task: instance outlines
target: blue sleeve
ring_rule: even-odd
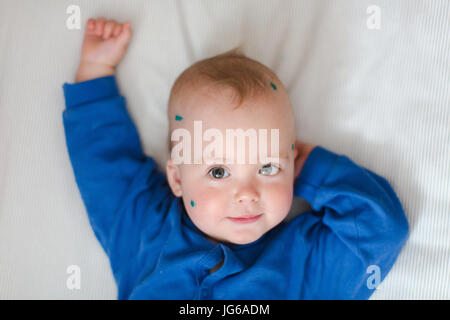
[[[155,161],[143,153],[138,133],[126,109],[125,98],[119,94],[115,76],[107,76],[73,84],[64,83],[63,88],[65,98],[66,108],[63,112],[63,121],[68,152],[77,184],[87,212],[90,223],[97,238],[110,259],[115,276],[125,268],[138,251],[143,229],[148,233],[158,232],[171,201],[172,195],[164,174],[159,172]]]
[[[383,178],[365,168],[359,166],[346,156],[336,154],[317,145],[310,154],[305,163],[301,173],[294,185],[294,194],[310,202],[313,212],[305,213],[304,219],[309,222],[303,224],[307,230],[301,230],[306,237],[305,243],[310,243],[310,251],[305,268],[304,293],[305,299],[368,299],[374,291],[375,287],[384,279],[394,263],[409,235],[409,225],[399,200],[389,183]]]

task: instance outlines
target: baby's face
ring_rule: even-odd
[[[295,142],[295,127],[292,110],[285,91],[278,90],[267,94],[266,96],[245,101],[239,108],[232,110],[235,105],[226,93],[219,97],[209,95],[205,93],[192,95],[183,101],[184,106],[175,112],[181,120],[174,124],[174,128],[186,128],[191,134],[192,151],[194,148],[194,121],[201,121],[203,133],[210,128],[218,129],[224,138],[223,159],[214,158],[216,163],[206,163],[212,158],[206,158],[202,152],[202,164],[173,164],[173,159],[169,159],[167,165],[167,174],[172,190],[176,196],[182,196],[183,202],[191,221],[212,241],[229,242],[237,244],[246,244],[256,241],[265,233],[280,223],[287,215],[292,204],[294,175],[294,161],[297,151],[291,147]],[[233,163],[227,164],[226,135],[226,129],[239,129],[250,130],[267,129],[267,155],[271,157],[271,129],[279,129],[279,162],[263,163],[258,156],[255,164],[249,161],[249,140],[246,138],[245,151],[245,164],[237,163],[237,143],[235,139]],[[234,217],[259,216],[254,219],[239,220]],[[203,142],[203,151],[211,142]],[[258,153],[260,147],[258,138]]]

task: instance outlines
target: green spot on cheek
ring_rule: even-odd
[[[192,207],[196,206],[195,205],[194,201],[192,199],[191,202],[190,202]]]
[[[276,85],[272,82],[270,83],[273,89],[276,90],[277,90],[277,89]]]
[[[175,118],[176,121],[180,121],[184,118],[182,116],[176,115]]]

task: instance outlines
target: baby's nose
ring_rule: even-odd
[[[258,202],[260,197],[258,192],[257,191],[254,187],[248,186],[250,187],[244,187],[239,189],[235,195],[235,200],[237,203],[252,202]]]

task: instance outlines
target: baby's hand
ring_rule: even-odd
[[[120,24],[113,20],[106,21],[102,18],[97,19],[90,19],[87,21],[85,34],[82,49],[81,60],[75,82],[84,81],[103,76],[114,74],[114,69],[120,62],[123,58],[126,52],[127,46],[131,37],[131,29],[130,22],[125,22],[124,24]]]

